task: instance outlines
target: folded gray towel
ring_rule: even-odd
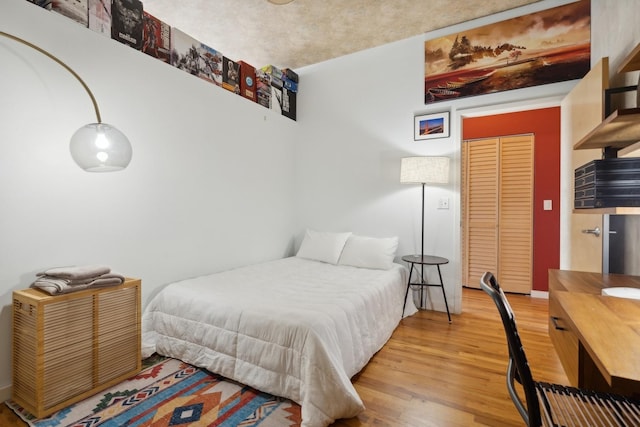
[[[40,276],[31,284],[31,287],[40,289],[52,295],[63,294],[91,288],[95,288],[120,285],[125,281],[125,277],[117,273],[111,272],[90,280],[73,280],[50,276],[46,275]]]
[[[52,268],[37,274],[37,276],[48,276],[66,279],[77,280],[82,280],[95,278],[108,273],[112,270],[109,267],[101,265],[88,265],[84,266],[73,266]]]

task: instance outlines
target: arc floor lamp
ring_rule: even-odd
[[[102,122],[100,112],[95,97],[87,85],[78,74],[60,59],[43,49],[25,40],[0,30],[0,36],[10,39],[27,46],[45,55],[57,63],[70,73],[82,86],[92,101],[97,121],[86,125],[77,130],[71,138],[70,143],[71,156],[78,166],[89,172],[108,172],[121,170],[127,167],[132,157],[132,147],[126,136],[112,125]]]

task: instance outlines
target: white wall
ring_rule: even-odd
[[[13,42],[0,38],[0,201],[0,388],[10,383],[10,333],[11,291],[28,287],[37,271],[56,265],[105,263],[126,274],[142,278],[145,301],[161,286],[172,280],[287,255],[295,249],[292,236],[299,238],[305,227],[323,230],[348,230],[365,235],[400,237],[399,255],[420,251],[420,187],[399,185],[399,158],[410,155],[447,155],[453,158],[450,184],[426,189],[426,251],[449,258],[452,264],[442,268],[447,292],[456,312],[460,311],[459,173],[460,117],[555,105],[574,84],[570,82],[428,105],[423,105],[423,46],[424,40],[566,3],[548,0],[507,12],[300,69],[299,122],[293,122],[83,28],[58,15],[43,11],[23,0],[1,0],[0,5],[0,28],[40,45],[62,58],[84,77],[99,101],[104,121],[116,125],[130,137],[135,156],[128,170],[112,174],[87,174],[76,167],[68,154],[68,138],[79,127],[94,120],[88,99],[75,80],[48,59]],[[621,58],[639,40],[637,0],[592,0],[592,28],[593,58],[608,51],[611,58]],[[451,138],[413,142],[413,115],[451,110]],[[450,210],[437,210],[435,204],[440,197],[449,197]],[[438,293],[432,291],[437,309],[445,309]]]
[[[309,227],[324,230],[346,230],[365,235],[382,236],[400,236],[398,256],[420,252],[421,186],[406,186],[399,183],[400,158],[413,155],[444,155],[452,158],[451,180],[449,184],[425,189],[425,253],[446,257],[451,261],[442,271],[450,307],[458,314],[461,310],[460,200],[460,125],[462,117],[555,106],[576,82],[568,82],[424,105],[424,41],[567,3],[566,1],[545,1],[444,29],[304,68],[301,80],[304,93],[299,99],[301,134],[296,145],[296,219],[300,228]],[[413,140],[413,115],[451,110],[451,137],[417,142]],[[445,310],[440,291],[432,289],[434,309]],[[450,199],[450,210],[437,209],[437,202],[442,197]],[[428,269],[430,282],[438,282],[437,269]]]
[[[23,38],[55,54],[83,77],[97,98],[104,121],[115,125],[129,137],[135,154],[128,169],[118,173],[89,174],[76,167],[69,154],[68,142],[75,129],[96,120],[89,98],[75,79],[56,63],[37,52],[8,39],[0,37],[0,392],[11,382],[10,356],[11,291],[28,287],[37,272],[53,266],[101,263],[129,276],[142,278],[144,302],[164,284],[183,278],[289,255],[293,249],[293,145],[298,124],[258,105],[89,30],[60,15],[40,9],[24,0],[1,0],[0,5],[0,29]]]

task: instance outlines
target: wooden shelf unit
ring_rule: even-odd
[[[620,73],[635,71],[640,70],[640,42],[627,56],[623,61],[618,68],[617,72]]]
[[[13,390],[12,399],[36,417],[41,418],[114,385],[138,373],[141,367],[141,281],[137,279],[127,279],[122,285],[91,289],[54,296],[38,289],[32,288],[13,292]]]
[[[640,108],[634,108],[620,109],[612,112],[608,116],[574,144],[573,148],[577,150],[582,149],[603,149],[612,148],[617,150],[617,156],[623,156],[632,155],[640,149]],[[572,213],[599,214],[620,214],[635,215],[640,214],[640,208],[628,207],[619,207],[615,208],[602,208],[574,209]],[[640,70],[640,43],[625,58],[617,69],[618,74]],[[608,75],[604,74],[606,81],[602,81],[602,94],[608,90]],[[638,88],[640,89],[640,79]]]
[[[640,208],[636,207],[612,207],[608,208],[593,208],[573,209],[573,213],[597,214],[619,215],[635,215],[640,214]]]
[[[594,129],[574,145],[573,149],[589,149],[610,147],[619,148],[623,148],[640,141],[640,108],[631,108],[629,109],[616,110]]]
[[[640,108],[629,108],[627,109],[621,109],[611,112],[602,122],[586,135],[574,144],[574,149],[587,149],[613,147],[616,148],[623,148],[640,141]],[[640,43],[627,55],[618,68],[618,73],[630,72],[640,70]],[[608,87],[603,87],[603,92]]]

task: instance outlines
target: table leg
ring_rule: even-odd
[[[404,316],[404,312],[406,307],[406,302],[408,295],[411,283],[411,279],[414,265],[414,263],[411,263],[410,272],[408,276],[407,287],[404,300],[403,302],[403,306],[401,316],[401,320]]]
[[[444,299],[445,305],[447,312],[449,323],[451,323],[451,318],[448,305],[445,291],[441,274],[440,267],[441,266],[437,265],[438,275],[439,273],[440,286],[442,290]]]

